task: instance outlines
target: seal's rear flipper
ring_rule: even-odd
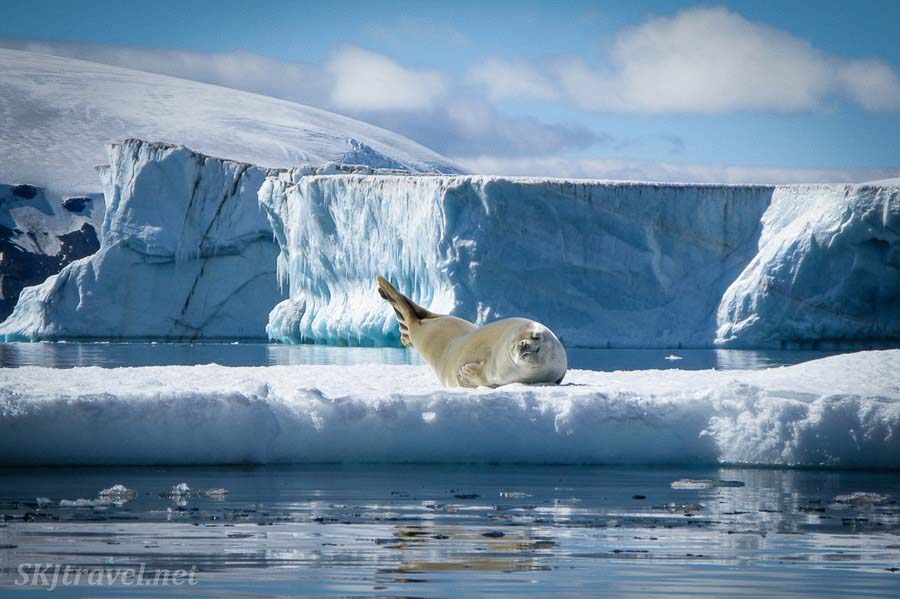
[[[420,306],[398,291],[382,276],[377,277],[379,295],[391,305],[396,315],[399,325],[403,345],[411,348],[411,342],[409,336],[410,332],[423,320],[436,317],[437,315]]]

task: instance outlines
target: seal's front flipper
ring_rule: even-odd
[[[473,388],[481,386],[489,386],[484,376],[484,362],[470,362],[463,365],[459,370],[457,374],[457,381],[460,387],[466,387]]]

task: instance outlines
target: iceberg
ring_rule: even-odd
[[[280,248],[278,272],[290,295],[269,316],[268,335],[278,341],[378,345],[398,343],[393,313],[376,295],[375,275],[383,274],[419,303],[438,313],[449,313],[480,324],[499,318],[524,315],[549,325],[568,346],[663,347],[711,346],[716,330],[715,314],[723,293],[757,251],[758,225],[771,200],[772,187],[685,185],[472,176],[360,175],[336,176],[300,176],[295,172],[281,172],[267,179],[259,192],[260,201],[269,214]]]
[[[569,347],[755,347],[892,346],[900,340],[900,187],[887,185],[749,186],[686,185],[471,176],[366,175],[350,176],[301,176],[296,170],[268,177],[260,191],[260,201],[269,214],[280,249],[277,271],[290,296],[271,312],[266,330],[278,341],[363,345],[397,344],[391,309],[379,302],[373,279],[382,273],[423,306],[482,324],[498,318],[524,316],[548,324]]]
[[[282,298],[275,276],[276,247],[268,221],[256,200],[258,187],[271,171],[243,163],[209,158],[181,147],[130,140],[109,148],[110,167],[102,170],[107,205],[97,253],[72,263],[38,286],[25,288],[11,316],[0,327],[0,333],[8,339],[103,338],[161,338],[178,340],[263,338],[267,310]]]
[[[900,349],[839,355],[794,366],[752,371],[640,371],[614,372],[570,371],[563,386],[510,385],[496,389],[444,389],[425,366],[286,366],[231,368],[214,365],[102,369],[97,367],[66,369],[27,367],[0,371],[0,462],[6,465],[47,464],[202,464],[321,462],[481,462],[631,464],[712,464],[719,463],[856,468],[900,468],[900,385],[893,373],[900,372]]]
[[[762,218],[758,252],[724,294],[717,313],[718,327],[716,341],[719,345],[753,347],[786,346],[838,346],[879,342],[900,342],[900,187],[863,185],[784,186],[775,190],[771,204]]]

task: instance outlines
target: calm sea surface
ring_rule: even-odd
[[[193,343],[99,342],[41,342],[37,343],[0,343],[0,367],[41,366],[60,368],[87,366],[115,367],[130,366],[193,365],[214,363],[227,366],[256,366],[306,364],[424,364],[421,358],[412,350],[397,348],[361,348],[312,345],[289,345],[258,343]],[[699,350],[583,349],[567,349],[570,368],[608,371],[644,369],[752,369],[794,364],[839,353],[822,351]]]
[[[897,597],[900,590],[900,481],[897,473],[766,469],[431,465],[306,465],[269,467],[188,467],[7,469],[0,471],[0,592],[24,589],[15,582],[32,579],[31,564],[53,564],[61,568],[143,568],[150,572],[194,569],[197,584],[190,587],[89,586],[58,588],[50,595],[38,585],[29,587],[37,596],[176,596],[186,592],[203,597],[285,596],[304,593],[320,596],[463,596],[471,594],[660,597]],[[124,484],[136,494],[119,505],[68,508],[62,500],[91,499],[114,484]],[[191,493],[170,493],[180,483],[189,485]]]

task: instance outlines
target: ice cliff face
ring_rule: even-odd
[[[725,345],[758,346],[789,345],[841,345],[900,340],[900,186],[846,185],[784,187],[776,189],[770,206],[763,217],[758,252],[724,295],[718,311],[717,343]]]
[[[818,186],[758,187],[667,185],[466,176],[377,176],[301,177],[296,173],[282,173],[267,180],[260,192],[281,248],[278,270],[289,287],[289,298],[272,310],[267,329],[271,337],[286,342],[361,344],[397,343],[393,314],[379,300],[373,284],[375,274],[385,274],[423,305],[481,323],[521,314],[549,324],[570,346],[623,347],[888,345],[900,342],[900,187]]]
[[[180,147],[131,140],[110,148],[110,168],[101,170],[108,210],[102,227],[100,249],[95,255],[76,261],[40,285],[25,289],[11,317],[0,326],[0,334],[12,339],[76,337],[197,339],[202,338],[256,338],[264,336],[267,309],[282,298],[275,279],[276,249],[268,222],[257,201],[257,190],[271,171],[247,164],[205,157]]]
[[[482,323],[498,318],[525,315],[549,324],[570,346],[638,346],[709,345],[715,333],[715,312],[724,291],[755,253],[758,225],[770,201],[772,188],[641,184],[464,176],[376,176],[300,177],[295,173],[283,173],[266,181],[259,198],[269,213],[281,248],[278,271],[289,286],[290,298],[272,310],[267,330],[272,338],[287,342],[378,344],[397,342],[397,330],[391,310],[379,301],[374,286],[375,274],[385,274],[426,307]]]
[[[25,184],[13,185],[0,184],[0,322],[10,315],[22,289],[27,286],[38,284],[70,262],[91,254],[99,248],[98,231],[103,219],[104,205],[100,196],[60,198],[47,194],[44,189]]]

